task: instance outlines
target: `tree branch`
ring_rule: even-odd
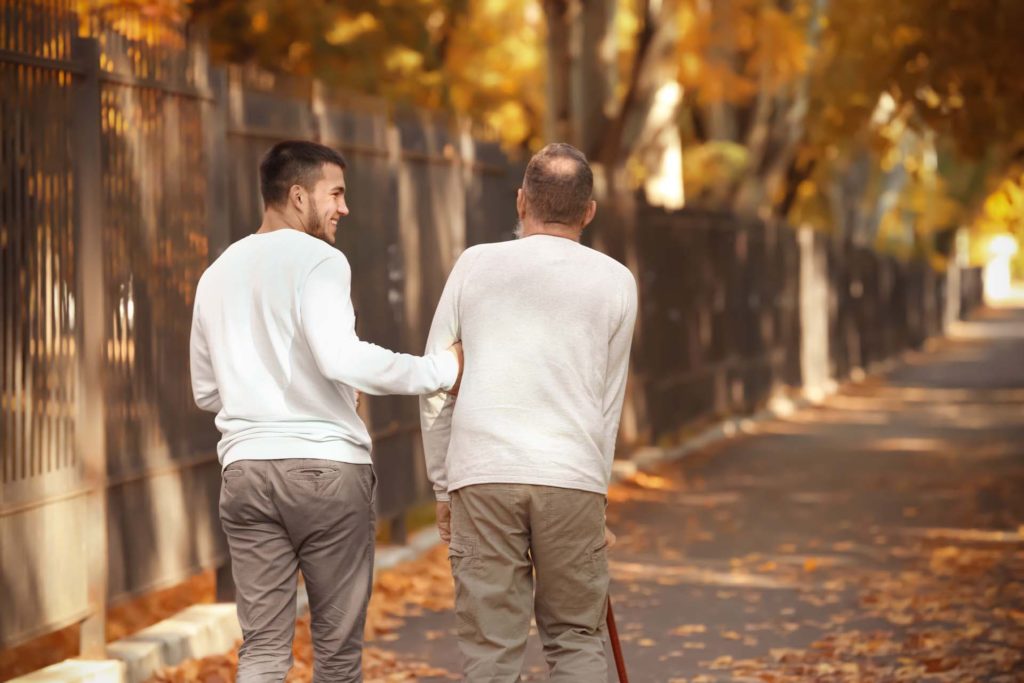
[[[639,33],[635,60],[632,66],[629,83],[625,96],[616,116],[607,123],[607,127],[602,135],[595,136],[595,149],[587,150],[588,155],[608,165],[613,165],[618,159],[626,126],[627,117],[631,114],[631,110],[637,101],[644,67],[653,44],[656,31],[656,20],[652,13],[651,0],[643,0],[643,23]]]

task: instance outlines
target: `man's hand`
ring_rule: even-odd
[[[450,395],[457,396],[460,388],[463,374],[464,362],[463,347],[461,341],[458,341],[449,348],[449,349],[456,357],[459,367],[458,375],[456,381],[449,391]]]
[[[438,530],[442,541],[446,544],[450,542],[451,534],[450,524],[451,518],[450,501],[438,501],[436,504],[436,521]]]
[[[612,548],[615,544],[617,539],[615,534],[606,526],[604,532],[605,536],[606,548],[608,549]]]

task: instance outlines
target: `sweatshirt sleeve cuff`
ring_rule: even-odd
[[[443,491],[435,491],[435,498],[437,502],[450,502],[450,497],[448,493]]]
[[[458,377],[459,367],[458,362],[452,352],[446,350],[433,355],[436,359],[442,383],[440,388],[445,391],[450,390],[455,383]]]

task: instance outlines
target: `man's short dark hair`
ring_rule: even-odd
[[[311,141],[290,140],[277,143],[264,155],[259,168],[261,192],[265,207],[278,206],[285,202],[292,185],[299,185],[307,190],[312,191],[317,181],[323,177],[323,164],[334,164],[345,170],[347,163],[340,153],[328,147]]]
[[[559,223],[567,225],[580,225],[584,220],[593,191],[593,174],[584,154],[569,144],[563,143],[553,143],[546,146],[532,157],[526,169],[523,182],[523,189],[527,212],[532,218],[547,223]]]

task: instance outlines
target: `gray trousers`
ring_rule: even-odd
[[[599,494],[562,488],[514,484],[480,484],[456,490],[451,497],[451,540],[449,552],[455,584],[455,604],[458,641],[463,656],[465,680],[471,683],[511,683],[519,681],[531,619],[534,612],[549,671],[549,680],[567,683],[602,683],[607,680],[607,662],[604,647],[604,630],[609,580],[604,534],[606,498]]]
[[[375,482],[372,467],[317,459],[239,460],[224,469],[220,502],[221,523],[228,540],[237,595],[238,615],[243,634],[237,678],[241,683],[279,683],[291,668],[296,608],[297,571],[301,570],[309,594],[316,683],[362,682],[361,660],[366,608],[371,591],[375,528],[373,501]]]

